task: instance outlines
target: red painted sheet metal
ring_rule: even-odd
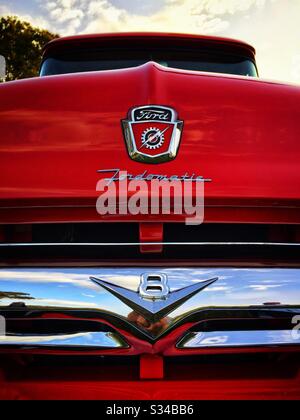
[[[0,376],[0,400],[89,400],[93,399],[102,400],[211,400],[219,399],[224,400],[232,399],[237,400],[271,399],[276,400],[300,400],[300,378],[299,373],[296,377],[283,379],[248,379],[232,380],[228,379],[214,380],[204,380],[166,381],[162,380],[134,381],[103,381],[99,380],[83,381],[76,377],[72,380],[64,380],[62,373],[60,380],[32,380],[25,378],[16,381]]]
[[[141,253],[159,253],[163,251],[163,246],[154,243],[163,243],[163,223],[139,223],[139,237],[141,245],[140,246]],[[143,243],[152,243],[153,241],[153,245],[149,246],[150,245],[143,245]]]
[[[212,219],[227,219],[222,215],[224,203],[234,203],[230,218],[238,222],[240,207],[245,220],[254,207],[260,206],[265,219],[275,219],[278,212],[288,214],[295,220],[299,207],[300,174],[298,165],[300,151],[298,139],[300,134],[299,109],[300,89],[293,86],[259,81],[246,78],[188,72],[164,68],[152,62],[138,68],[109,72],[53,77],[8,83],[0,87],[0,127],[1,131],[0,160],[1,173],[0,190],[1,221],[7,222],[15,217],[22,221],[41,217],[41,207],[47,206],[47,220],[68,218],[74,221],[82,218],[81,212],[92,211],[89,218],[101,219],[94,208],[97,196],[96,185],[99,178],[98,169],[121,168],[138,175],[146,170],[167,175],[181,174],[187,171],[213,179],[205,188],[206,203],[214,202]],[[176,108],[185,125],[181,144],[177,158],[173,161],[165,164],[147,165],[132,161],[128,156],[120,123],[132,106],[151,103],[162,104]],[[22,209],[22,216],[13,208],[17,206],[31,209]],[[62,208],[66,211],[65,216],[55,216]],[[118,91],[118,96],[110,94]],[[74,209],[78,204],[80,211]]]

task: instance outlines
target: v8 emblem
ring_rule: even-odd
[[[204,281],[200,281],[178,290],[170,291],[167,275],[160,273],[146,273],[141,276],[139,288],[135,291],[108,282],[91,276],[91,280],[115,296],[149,321],[153,323],[159,321],[192,297],[218,280],[218,278],[214,278]]]
[[[155,300],[162,300],[166,299],[170,292],[167,275],[163,274],[156,274],[146,273],[141,276],[140,286],[139,287],[139,292],[140,296],[144,299]]]

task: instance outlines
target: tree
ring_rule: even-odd
[[[0,17],[0,54],[6,58],[7,74],[6,80],[8,81],[25,78],[34,77],[38,75],[42,56],[42,52],[44,45],[53,39],[59,37],[59,36],[46,30],[34,27],[29,23],[21,20],[14,16]]]

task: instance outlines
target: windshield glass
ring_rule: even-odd
[[[123,51],[117,50],[108,52],[104,51],[89,51],[68,53],[63,55],[45,58],[41,68],[41,76],[45,76],[72,73],[98,71],[120,69],[136,67],[151,61],[156,62],[161,65],[167,67],[186,70],[210,72],[241,75],[257,77],[257,72],[255,64],[249,59],[234,55],[218,53],[208,53],[193,51],[165,51],[161,52],[143,51]]]

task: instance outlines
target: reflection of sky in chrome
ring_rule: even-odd
[[[207,332],[194,333],[190,339],[186,340],[183,346],[185,348],[214,347],[235,346],[271,345],[290,344],[300,344],[300,333],[298,337],[293,336],[292,330],[279,330],[277,331],[253,331]]]
[[[168,274],[170,289],[175,290],[189,285],[194,282],[203,281],[215,277],[220,277],[217,282],[196,295],[174,312],[172,316],[176,316],[183,312],[201,307],[222,306],[239,306],[260,305],[270,302],[279,302],[286,305],[300,305],[300,270],[294,269],[240,269],[220,268],[216,269],[194,268],[190,269],[142,268],[135,269],[127,268],[80,268],[34,269],[0,269],[0,291],[5,292],[27,293],[35,299],[24,301],[29,306],[36,306],[45,305],[50,306],[98,309],[112,311],[124,316],[128,315],[128,307],[115,297],[90,280],[91,275],[133,290],[138,289],[141,274],[147,272]],[[23,300],[19,298],[10,299],[3,297],[0,301],[2,307]]]
[[[93,332],[91,333],[80,333],[67,335],[45,336],[24,336],[20,337],[14,336],[0,336],[0,344],[11,345],[15,345],[58,346],[62,346],[66,347],[70,346],[77,347],[96,347],[113,348],[122,347],[121,342],[113,337],[111,333],[101,332]]]

